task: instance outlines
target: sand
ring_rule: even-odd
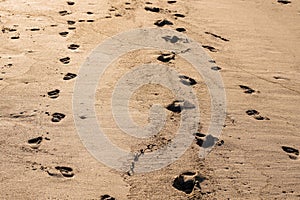
[[[218,199],[300,199],[299,119],[300,107],[300,69],[300,1],[295,1],[257,0],[251,1],[229,0],[221,2],[216,0],[160,1],[137,1],[131,0],[95,1],[25,1],[1,0],[0,5],[1,40],[0,67],[0,199]],[[117,146],[135,152],[140,150],[153,151],[164,146],[174,138],[174,130],[178,129],[181,114],[168,110],[165,128],[156,137],[143,140],[126,135],[117,127],[111,114],[110,102],[113,88],[120,77],[135,65],[146,63],[156,63],[163,64],[196,81],[192,88],[197,93],[201,115],[199,133],[205,134],[196,137],[192,144],[183,155],[170,165],[155,171],[140,174],[120,172],[107,166],[96,159],[88,152],[77,133],[73,115],[72,102],[73,89],[81,67],[90,53],[104,40],[122,32],[137,28],[159,27],[180,31],[202,45],[207,53],[213,60],[222,77],[226,93],[226,118],[223,130],[218,142],[209,155],[202,159],[198,156],[202,140],[207,133],[210,121],[210,99],[208,90],[202,77],[194,71],[190,63],[178,56],[165,62],[156,59],[163,53],[160,49],[144,49],[131,52],[118,58],[107,70],[98,85],[96,96],[95,110],[101,126],[105,127],[107,135]],[[166,106],[176,100],[175,96],[164,87],[149,85],[139,89],[132,97],[129,106],[134,121],[141,126],[148,123],[148,110],[154,102]],[[183,179],[192,181],[192,186],[182,182]],[[192,187],[191,192],[180,186]]]

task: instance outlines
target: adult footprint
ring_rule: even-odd
[[[115,200],[115,198],[110,196],[111,195],[105,194],[103,195],[101,195],[100,200]]]
[[[69,178],[74,176],[75,174],[73,173],[73,169],[71,167],[61,166],[56,166],[55,169],[60,171],[61,174],[65,177]]]
[[[158,60],[162,62],[170,62],[171,60],[175,60],[175,54],[173,53],[165,53],[161,54],[161,55],[157,57],[157,61]]]
[[[55,89],[55,90],[50,91],[47,93],[49,97],[54,99],[57,98],[58,98],[60,91],[59,89]]]
[[[191,103],[187,101],[176,100],[174,101],[165,108],[175,113],[179,113],[184,109],[194,109],[195,107],[196,106]]]
[[[68,49],[75,50],[80,47],[80,45],[74,44],[70,44],[68,47]]]
[[[217,52],[217,49],[211,46],[207,45],[202,45],[202,47],[207,49],[212,52]]]
[[[69,80],[75,78],[77,75],[73,73],[68,73],[64,76],[63,80]]]
[[[28,144],[30,144],[30,147],[34,149],[37,149],[40,145],[43,139],[41,136],[39,137],[33,138],[28,140]]]
[[[184,84],[184,85],[188,85],[189,86],[197,84],[196,80],[187,76],[183,75],[180,75],[179,78],[180,78],[180,82]]]
[[[65,58],[61,58],[60,61],[61,62],[64,64],[66,64],[70,63],[70,57],[63,57]]]
[[[256,91],[251,88],[247,86],[243,85],[239,85],[242,90],[243,88],[244,92],[244,93],[251,94],[255,92]]]
[[[51,121],[54,122],[60,122],[64,117],[65,119],[65,114],[59,113],[54,113],[53,112]]]
[[[288,153],[289,158],[293,160],[296,160],[298,158],[299,154],[299,150],[291,147],[286,146],[282,146],[283,152],[284,150],[287,154]],[[292,155],[293,154],[295,155]]]
[[[201,189],[200,184],[202,182],[206,179],[205,178],[198,175],[198,174],[194,172],[189,172],[189,171],[181,174],[174,179],[173,184],[172,186],[177,189],[186,193],[187,194],[189,194],[193,192],[194,188],[196,188]]]
[[[147,11],[154,12],[159,12],[160,10],[160,8],[154,7],[150,7],[146,6],[144,9]]]
[[[159,27],[162,27],[166,25],[172,25],[174,24],[170,21],[165,19],[163,20],[158,20],[153,24]]]

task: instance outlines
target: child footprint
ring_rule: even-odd
[[[290,159],[295,160],[298,158],[299,154],[299,150],[291,147],[286,146],[282,146],[283,152],[284,150],[287,154],[288,153]],[[295,155],[292,155],[293,154]]]

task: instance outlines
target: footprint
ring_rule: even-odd
[[[173,184],[172,186],[175,188],[188,194],[192,193],[195,188],[201,189],[200,184],[202,182],[206,179],[194,172],[190,172],[188,171],[181,174],[174,179]]]
[[[229,40],[216,34],[209,32],[205,32],[205,34],[207,34],[212,35],[212,36],[222,40],[228,42]]]
[[[194,109],[195,107],[196,106],[191,103],[187,101],[177,100],[174,101],[166,107],[166,109],[175,113],[179,113],[184,109]]]
[[[187,30],[184,28],[176,28],[176,31],[181,32],[185,32]]]
[[[56,166],[55,169],[51,169],[49,168],[46,170],[45,170],[48,174],[48,175],[56,177],[63,177],[70,178],[74,176],[75,174],[73,173],[73,169],[71,167],[61,166]]]
[[[288,153],[290,159],[294,160],[298,159],[299,154],[299,150],[291,147],[286,146],[282,146],[283,152],[284,150],[287,154]],[[293,154],[295,155],[292,155]]]
[[[67,0],[67,4],[70,5],[74,5],[75,3],[76,2],[68,1]]]
[[[254,118],[254,119],[259,120],[271,120],[267,117],[262,117],[257,110],[247,110],[246,113],[247,115],[255,117]]]
[[[60,166],[56,166],[55,169],[59,170],[61,174],[65,177],[68,177],[69,178],[74,176],[73,169],[70,167]]]
[[[86,21],[90,23],[93,22],[94,22],[94,20],[90,20],[92,19]]]
[[[88,11],[87,14],[90,15],[95,14],[92,12]]]
[[[239,85],[242,90],[243,88],[244,92],[244,93],[251,94],[255,92],[256,91],[251,88],[247,86],[243,85]]]
[[[185,16],[186,15],[176,13],[176,14],[173,15],[177,17],[184,18]]]
[[[63,36],[61,37],[65,37],[70,33],[68,32],[64,31],[66,32],[60,32],[59,35]]]
[[[184,85],[188,85],[189,86],[197,84],[196,80],[187,76],[183,75],[180,75],[179,78],[180,78],[180,82],[184,84]]]
[[[258,115],[260,113],[258,111],[254,110],[248,110],[245,112],[249,115]]]
[[[65,114],[59,113],[54,113],[53,112],[51,121],[54,122],[60,122],[64,117],[65,119]]]
[[[61,62],[64,64],[66,64],[70,63],[70,57],[63,57],[65,58],[61,58],[60,61]]]
[[[80,45],[74,44],[70,44],[68,47],[68,49],[75,50],[80,47]]]
[[[172,53],[164,53],[157,57],[157,61],[158,60],[162,62],[170,62],[171,60],[175,60],[175,55],[172,51]]]
[[[39,31],[41,29],[37,28],[31,28],[30,31]]]
[[[221,70],[223,68],[221,68],[217,66],[215,66],[211,67],[212,70],[217,71]]]
[[[64,76],[63,80],[69,80],[74,78],[78,75],[72,73],[68,73]]]
[[[60,90],[58,89],[54,89],[56,90],[53,90],[47,93],[50,98],[54,99],[59,97]]]
[[[39,147],[43,139],[41,136],[39,137],[33,138],[28,140],[28,144],[30,144],[30,147],[34,149],[40,148]]]
[[[170,21],[165,19],[163,20],[158,20],[153,24],[156,25],[159,27],[162,27],[166,25],[172,25],[174,24]]]
[[[212,52],[217,52],[217,48],[216,50],[214,47],[207,45],[202,45],[202,47],[207,49]]]
[[[160,8],[154,7],[150,7],[146,6],[144,9],[147,11],[154,12],[158,12],[156,13],[160,12]]]
[[[101,195],[100,200],[115,200],[115,198],[110,196],[111,195],[105,194],[103,195]]]
[[[12,36],[11,39],[19,39],[21,37],[17,36]]]
[[[62,16],[68,15],[72,13],[67,12],[69,11],[64,10],[63,11],[59,11],[59,14]]]
[[[74,25],[76,22],[72,20],[68,20],[67,23],[69,25]]]
[[[279,0],[276,2],[283,4],[288,4],[292,2],[288,0],[287,0]]]
[[[202,138],[204,138],[206,135],[202,133],[198,133],[200,132],[194,134],[195,136],[196,144],[201,147],[202,147],[202,145],[204,141]]]
[[[172,1],[167,1],[167,3],[172,4],[176,3],[178,1],[170,0]]]

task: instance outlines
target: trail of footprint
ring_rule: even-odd
[[[186,193],[187,194],[189,194],[193,192],[195,188],[201,190],[200,183],[204,181],[206,178],[199,175],[196,172],[192,172],[188,171],[183,173],[182,173],[174,179],[172,186],[177,189]]]
[[[299,150],[291,147],[286,146],[282,146],[283,152],[284,150],[287,154],[288,153],[289,158],[293,160],[299,159],[298,158],[299,154]],[[292,155],[293,154],[295,155]]]

